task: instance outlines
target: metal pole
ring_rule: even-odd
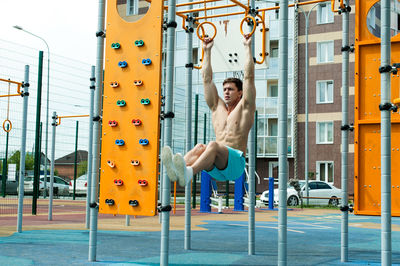
[[[8,129],[9,131],[9,124],[7,124],[6,129],[7,130],[6,135],[6,144],[5,157],[3,161],[2,176],[2,189],[3,195],[1,196],[5,197],[6,195],[6,189],[7,171],[8,167],[7,163],[8,159],[8,148],[9,134]]]
[[[44,42],[47,48],[48,56],[48,60],[47,66],[48,70],[47,81],[47,96],[46,117],[46,135],[45,154],[46,160],[45,160],[44,181],[44,198],[46,198],[47,180],[47,164],[48,152],[47,154],[48,148],[48,129],[49,119],[48,121],[49,113],[49,87],[50,67],[50,50],[48,45],[45,39],[31,32],[26,30],[19,26],[15,25],[14,24],[13,28],[23,31],[37,38],[38,38]]]
[[[17,228],[17,232],[20,233],[22,232],[23,208],[24,188],[25,166],[26,141],[27,125],[28,100],[29,92],[29,65],[25,65],[25,69],[23,89],[23,100],[22,123],[21,138],[20,161],[19,178],[18,201],[18,205]]]
[[[309,181],[309,168],[308,170],[309,162],[308,163],[309,155],[309,149],[308,151],[309,146],[308,131],[309,117],[308,104],[309,84],[308,80],[309,68],[308,43],[308,39],[309,17],[311,12],[315,7],[319,5],[317,2],[306,14],[304,10],[301,6],[297,6],[302,12],[304,16],[305,20],[305,97],[304,95],[305,103],[305,157],[304,161],[305,169],[305,179],[306,183],[305,187],[306,193],[306,206],[310,205],[309,204],[309,189],[308,185]]]
[[[46,126],[45,131],[46,129],[45,136],[45,163],[44,168],[45,166],[44,173],[44,198],[46,198],[47,180],[47,173],[48,153],[48,134],[49,114],[49,87],[50,67],[50,51],[46,41],[43,40],[45,43],[47,47],[48,52],[47,69],[47,94],[46,113]]]
[[[6,135],[6,154],[4,158],[3,167],[3,199],[6,195],[7,185],[7,179],[8,175],[7,171],[8,167],[7,163],[8,159],[8,138],[10,134],[9,134],[8,130],[10,129],[10,125],[8,123],[6,129],[7,130]]]
[[[54,174],[55,154],[55,149],[56,137],[57,117],[57,113],[53,111],[52,122],[52,142],[51,149],[52,147],[51,154],[51,161],[50,180],[49,199],[48,219],[50,221],[52,220],[52,216],[53,198],[53,194],[54,178]]]
[[[341,133],[342,141],[341,164],[341,180],[342,198],[341,205],[343,210],[341,216],[341,262],[348,262],[348,211],[344,207],[348,207],[348,145],[349,147],[348,138],[348,109],[349,87],[349,55],[350,49],[342,49],[342,128]],[[349,12],[342,12],[342,47],[349,47]],[[345,0],[345,6],[348,7],[348,0]]]
[[[255,255],[255,169],[256,153],[255,144],[256,134],[255,127],[254,123],[249,133],[248,146],[249,155],[248,153],[249,163],[249,177],[248,181],[249,189],[249,195],[250,201],[249,199],[248,214],[248,255]],[[251,45],[251,55],[254,59],[255,41],[255,37],[253,34]],[[250,6],[253,7],[255,6],[255,0],[250,0]],[[253,27],[257,27],[254,24]]]
[[[186,126],[186,145],[185,149],[186,153],[190,151],[193,147],[192,142],[192,77],[193,67],[187,67],[186,70]],[[191,201],[190,203],[191,189],[189,182],[185,187],[185,221],[184,244],[184,250],[191,250]],[[193,19],[190,15],[187,20],[188,20],[188,24],[187,37],[186,39],[187,43],[187,62],[188,66],[193,65]],[[191,182],[195,183],[195,179]],[[194,197],[196,196],[194,193]]]
[[[167,29],[167,37],[166,76],[165,80],[166,84],[165,99],[166,102],[165,107],[165,112],[168,113],[173,111],[173,81],[174,69],[175,27],[169,26]],[[164,266],[168,265],[169,245],[170,214],[167,210],[161,213],[162,219],[161,238],[160,265]],[[170,179],[165,177],[167,177],[165,169],[164,170],[162,201],[162,207],[166,206],[170,206]],[[175,20],[176,16],[176,0],[168,0],[168,17],[167,19],[168,25],[176,24]],[[164,130],[165,128],[165,145],[171,146],[172,140],[172,119],[167,117],[164,121],[165,125]]]
[[[305,104],[305,162],[304,160],[305,168],[305,177],[306,183],[305,187],[306,195],[306,206],[310,205],[309,204],[309,189],[308,185],[309,181],[309,171],[308,167],[309,163],[308,161],[309,157],[309,153],[308,149],[309,145],[308,139],[309,141],[308,134],[309,119],[308,106],[308,75],[309,67],[308,46],[308,34],[309,20],[309,16],[310,12],[309,11],[305,17],[305,24],[306,22],[305,31],[305,84],[305,98],[304,96]]]
[[[196,92],[195,99],[195,109],[194,120],[195,118],[194,125],[194,144],[195,146],[198,142],[198,110],[199,96]],[[192,184],[192,188],[193,196],[192,194],[193,199],[192,208],[195,209],[196,207],[196,193],[197,195],[196,186],[196,177],[193,177]]]
[[[90,96],[89,125],[88,158],[87,162],[88,164],[87,173],[88,179],[86,201],[86,228],[89,229],[90,227],[90,209],[91,189],[90,189],[92,182],[92,177],[91,179],[92,171],[92,161],[93,155],[92,151],[93,141],[93,113],[94,103],[95,81],[95,66],[91,67],[90,90]]]
[[[91,190],[90,209],[90,220],[89,243],[88,261],[96,261],[97,235],[98,219],[98,190],[97,190],[99,182],[100,154],[100,145],[101,123],[100,118],[102,106],[102,98],[103,66],[104,39],[105,35],[104,33],[105,15],[105,0],[98,0],[98,24],[96,36],[97,36],[96,70],[95,82],[96,82],[95,100],[93,116],[93,160],[92,167],[93,171],[90,178],[92,179],[90,190]]]
[[[126,215],[125,224],[125,226],[130,226],[130,216],[128,215]]]
[[[288,0],[280,0],[279,21],[279,82],[278,105],[278,145],[279,167],[279,199],[278,222],[278,265],[287,265],[287,184],[287,178],[288,174],[287,163],[287,122],[288,82],[287,83],[288,77]]]
[[[35,154],[34,177],[33,191],[32,208],[32,215],[36,215],[37,211],[37,201],[39,186],[40,164],[40,159],[39,148],[40,144],[39,139],[41,106],[42,83],[43,61],[43,51],[39,51],[39,55],[38,78],[37,101],[36,115],[36,119],[35,142]]]
[[[76,130],[75,147],[74,165],[74,177],[73,194],[73,200],[75,200],[76,196],[76,188],[77,170],[77,164],[78,140],[78,133],[79,121],[76,121]]]
[[[381,264],[385,266],[392,264],[391,229],[391,110],[381,110]],[[388,66],[391,64],[390,17],[390,10],[391,0],[381,0],[381,66]],[[390,102],[391,98],[390,94],[391,84],[391,72],[381,72],[381,106]]]

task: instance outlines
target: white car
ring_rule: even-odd
[[[69,186],[68,182],[57,176],[54,176],[54,180],[53,187],[54,195],[58,195],[67,196],[69,195]],[[34,177],[32,176],[28,176],[24,178],[24,193],[28,194],[32,194],[33,192],[33,183]],[[44,176],[42,175],[39,180],[39,190],[40,194],[43,194],[44,190]],[[47,176],[47,195],[49,195],[48,190],[49,192],[50,184],[50,176]]]
[[[75,194],[78,195],[86,195],[87,193],[87,174],[84,174],[76,179],[76,183]],[[71,180],[69,184],[69,194],[73,194],[74,180]]]
[[[337,206],[340,204],[341,190],[325,182],[321,181],[309,181],[309,205],[328,205]],[[300,204],[300,200],[297,191],[289,183],[287,186],[287,206],[296,206]],[[263,192],[260,198],[261,202],[268,204],[269,200],[269,190]],[[302,197],[306,196],[305,185],[305,180],[299,181],[301,189],[301,193]],[[279,189],[274,189],[274,205],[277,205],[279,201]],[[303,197],[303,203],[306,201]]]

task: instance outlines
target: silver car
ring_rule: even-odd
[[[341,193],[341,189],[336,188],[332,185],[322,181],[309,181],[309,205],[327,205],[338,206],[340,202]],[[297,192],[289,183],[287,186],[287,206],[296,206],[300,204],[300,200]],[[261,202],[268,204],[269,200],[269,190],[263,192],[260,198]],[[305,188],[305,180],[299,181],[301,189],[301,194],[303,198],[303,202],[305,202],[306,193]],[[278,189],[274,189],[274,205],[277,205],[279,201]]]
[[[69,195],[69,186],[68,182],[57,176],[54,176],[54,180],[53,187],[54,195],[67,196]],[[24,178],[24,193],[27,194],[32,194],[33,192],[33,183],[34,177],[32,176],[28,176]],[[44,176],[40,176],[39,189],[40,194],[43,194],[44,190]],[[50,186],[50,176],[47,176],[47,195],[50,193],[48,193]]]

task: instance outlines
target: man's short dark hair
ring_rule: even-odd
[[[238,91],[242,91],[243,84],[241,80],[237,78],[231,77],[230,78],[226,78],[223,82],[223,85],[227,83],[234,83],[238,89]]]

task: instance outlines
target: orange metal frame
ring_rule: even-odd
[[[89,117],[89,115],[72,115],[70,116],[57,116],[58,121],[57,125],[60,125],[61,123],[61,118],[70,118],[85,117]]]
[[[0,99],[2,97],[6,97],[21,96],[21,91],[20,91],[22,84],[22,83],[14,81],[4,79],[0,79],[0,81],[7,82],[7,83],[16,84],[17,86],[17,94],[10,94],[4,95],[0,95]]]
[[[243,14],[246,16],[248,15],[249,7],[244,4],[237,0],[229,0],[234,4],[228,4],[210,7],[206,7],[206,3],[211,3],[220,1],[222,0],[206,0],[202,1],[198,1],[182,3],[176,5],[177,8],[196,5],[203,4],[205,7],[199,8],[180,10],[175,13],[182,18],[182,28],[186,30],[186,24],[187,14],[203,11],[205,12],[205,16],[196,17],[196,24],[199,25],[199,20],[206,20],[212,18],[223,17]],[[243,7],[244,11],[241,11],[228,13],[213,15],[207,15],[206,11],[224,8],[234,7],[235,6]],[[258,15],[256,16],[260,18],[263,28],[263,32],[265,29],[265,12],[279,9],[281,7],[277,6],[275,7],[258,9],[259,12],[262,12],[262,16]],[[292,7],[306,5],[323,2],[326,2],[326,0],[313,0],[294,4],[290,4],[289,7]],[[256,61],[256,63],[261,64],[265,61],[266,52],[263,52],[261,61]],[[265,36],[263,39],[263,51],[265,51]],[[344,7],[343,0],[340,0],[340,7]],[[194,66],[195,69],[200,69],[203,67],[202,66]],[[202,60],[204,55],[204,51],[202,51]],[[166,6],[163,8],[168,9],[168,7]]]

